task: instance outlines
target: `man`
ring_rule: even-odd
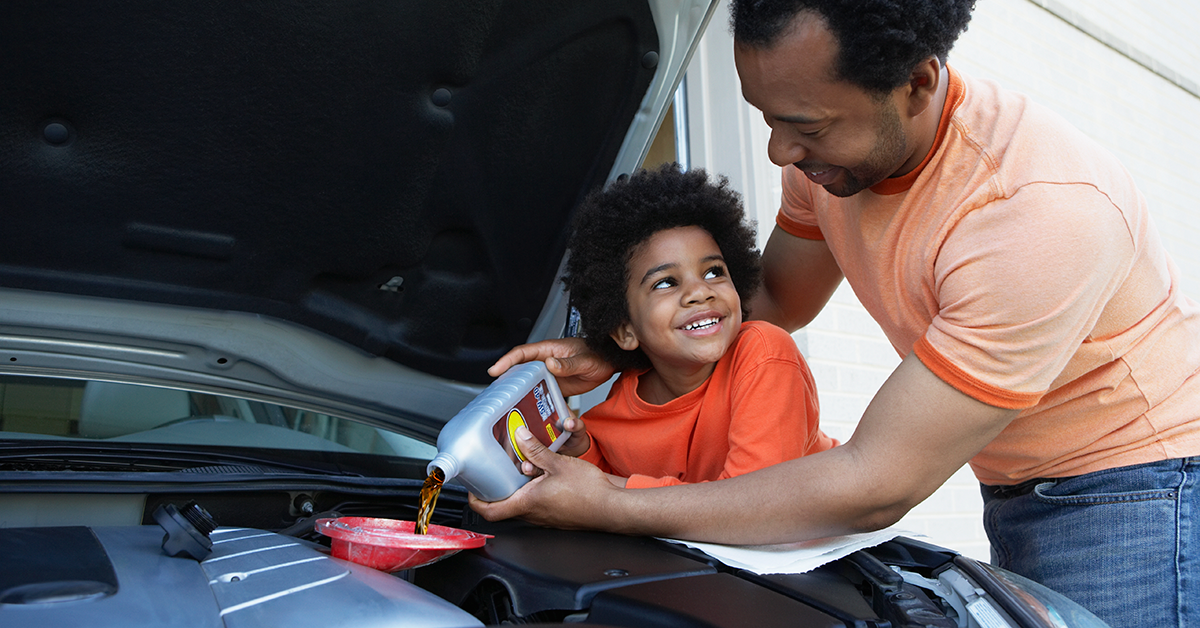
[[[752,304],[751,315],[793,330],[812,320],[844,276],[904,359],[874,397],[852,438],[843,446],[736,478],[686,487],[622,492],[587,465],[532,447],[530,460],[546,473],[505,502],[472,505],[489,520],[519,515],[547,525],[737,543],[782,542],[878,529],[896,522],[968,461],[983,485],[986,527],[997,564],[1036,579],[1075,599],[1114,626],[1200,624],[1197,554],[1200,527],[1191,521],[1200,498],[1200,374],[1200,308],[1184,296],[1133,180],[1114,158],[1052,113],[993,84],[968,78],[945,64],[948,52],[968,22],[974,1],[734,1],[735,60],[746,100],[761,110],[771,130],[770,158],[784,168],[782,208],[764,253],[765,289]],[[612,372],[570,338],[517,348],[494,366],[494,375],[516,362],[545,358],[568,394],[592,387]]]

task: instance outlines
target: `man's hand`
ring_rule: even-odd
[[[605,501],[619,489],[608,476],[590,463],[551,452],[524,428],[518,428],[516,433],[518,444],[527,461],[523,464],[536,466],[542,473],[506,499],[496,502],[483,502],[473,495],[469,495],[470,506],[488,521],[520,517],[535,524],[565,529],[605,529],[616,530],[620,527],[602,517]]]
[[[582,339],[574,338],[563,338],[546,340],[535,343],[519,345],[513,348],[488,369],[489,376],[498,377],[514,365],[537,360],[545,362],[549,371],[555,378],[564,396],[571,396],[588,392],[607,381],[615,372],[613,367],[587,348]]]

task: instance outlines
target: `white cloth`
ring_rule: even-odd
[[[824,538],[801,542],[772,545],[750,545],[734,546],[670,539],[662,539],[697,549],[731,567],[744,569],[760,575],[781,573],[794,574],[804,573],[848,555],[855,551],[875,546],[899,536],[917,537],[922,536],[894,527],[890,527],[875,532]]]

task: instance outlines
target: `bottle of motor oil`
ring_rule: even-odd
[[[449,421],[440,432],[437,443],[438,453],[426,468],[431,477],[439,468],[447,481],[455,476],[472,494],[485,501],[496,501],[506,498],[531,479],[520,472],[519,467],[524,458],[516,444],[516,430],[523,425],[552,451],[556,451],[571,434],[561,429],[561,421],[569,416],[566,403],[553,377],[541,360],[513,366],[489,386]]]

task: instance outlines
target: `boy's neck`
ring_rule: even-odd
[[[714,372],[716,363],[710,363],[695,370],[671,368],[653,367],[639,377],[637,393],[642,400],[653,405],[661,405],[693,391],[700,387]]]

